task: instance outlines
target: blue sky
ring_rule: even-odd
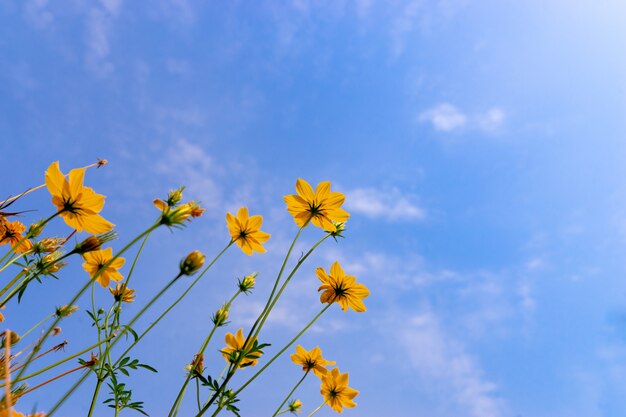
[[[158,375],[138,374],[132,388],[153,417],[163,415],[183,379],[183,367],[208,331],[210,313],[232,293],[237,277],[259,270],[258,292],[233,308],[231,332],[250,323],[272,281],[296,228],[281,201],[300,177],[314,183],[328,179],[347,196],[346,207],[352,214],[346,239],[324,245],[301,270],[263,335],[276,348],[319,310],[314,268],[338,260],[372,290],[366,314],[332,310],[301,343],[307,347],[318,345],[350,375],[351,386],[361,391],[357,407],[346,415],[442,417],[566,417],[622,416],[626,411],[626,294],[624,254],[626,247],[625,139],[626,83],[626,7],[621,1],[390,1],[196,2],[181,0],[144,3],[119,0],[53,2],[35,0],[0,3],[0,159],[5,177],[0,195],[10,195],[43,182],[43,173],[51,161],[59,160],[64,171],[106,157],[108,167],[87,173],[87,183],[108,196],[103,214],[121,230],[118,248],[148,225],[156,214],[150,201],[181,185],[209,211],[184,231],[161,231],[149,243],[137,280],[138,297],[145,300],[175,274],[178,260],[193,248],[214,255],[229,240],[223,216],[243,205],[264,216],[264,229],[272,234],[267,254],[248,257],[232,249],[186,301],[134,353],[160,370]],[[63,282],[48,282],[29,293],[37,305],[9,306],[7,326],[24,330],[61,301],[85,277],[78,263],[67,270]],[[242,398],[243,416],[268,416],[301,373],[286,357]],[[69,352],[83,348],[88,324],[84,311],[63,325]],[[83,415],[92,389],[91,382],[74,396],[61,415]],[[28,221],[53,210],[44,190],[19,203],[21,209],[40,208]],[[317,383],[311,378],[298,393],[309,412],[321,402]],[[65,386],[61,381],[35,401],[44,411]],[[319,238],[319,231],[309,229],[297,248],[298,254]],[[213,356],[213,370],[220,372],[223,360]],[[223,332],[208,349],[222,348]],[[110,415],[103,406],[96,415]]]

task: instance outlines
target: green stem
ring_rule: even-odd
[[[287,395],[280,405],[278,407],[272,416],[273,417],[277,416],[280,412],[280,411],[283,406],[289,399],[304,380],[307,376],[309,374],[309,370],[307,370],[302,377],[293,388]]]
[[[196,378],[196,398],[198,410],[200,411],[202,407],[200,397],[200,387],[198,378]]]
[[[160,320],[180,302],[210,268],[232,244],[232,240],[212,261],[198,276],[189,286],[186,291],[157,318],[119,357],[112,366],[112,369],[116,367],[130,351]],[[183,274],[181,272],[173,279],[139,311],[125,327],[124,329],[112,343],[108,345],[104,353],[105,357],[119,340],[121,340],[121,336],[127,333],[129,328],[171,287]],[[99,388],[103,380],[103,373],[99,372],[95,393],[94,391],[94,402],[98,395]]]
[[[99,392],[100,391],[103,380],[99,378],[98,378],[90,406],[88,414],[88,417],[91,417],[95,408]]]
[[[332,234],[328,233],[321,239],[312,246],[309,250],[298,262],[284,282],[279,291],[274,298],[268,308],[264,315],[262,320],[255,333],[254,332],[254,337],[257,337],[266,321],[269,315],[288,284],[299,268],[304,262],[320,244],[324,242]]]
[[[236,396],[252,382],[279,357],[309,329],[319,318],[332,304],[332,302],[323,308],[292,340],[269,360],[262,368],[258,371],[236,391],[235,391],[233,395]],[[203,413],[207,411],[209,404],[207,404],[196,417],[200,417]],[[216,416],[223,408],[219,407],[212,416]],[[224,382],[226,383],[229,378]]]
[[[45,372],[77,357],[92,350],[100,344],[106,342],[104,339],[102,342],[94,344],[70,356],[56,362],[37,371],[25,376],[23,376],[12,381],[14,383],[26,380],[33,377],[41,374]]]
[[[318,241],[298,262],[283,285],[278,295],[272,299],[289,258],[298,238],[306,225],[299,229],[288,250],[275,282],[266,304],[261,313],[254,323],[244,342],[244,347],[254,337],[258,336],[259,332],[265,322],[269,313],[276,303],[277,299],[285,288],[287,283],[306,259],[312,253],[314,249],[324,241],[331,234],[328,234]],[[207,403],[204,407],[202,413],[206,412],[226,386],[237,370],[240,362],[244,355],[240,355],[233,367],[222,384]],[[258,331],[256,326],[259,326]]]
[[[38,327],[54,316],[57,313],[53,313],[47,316],[39,322],[32,327],[27,331],[20,336],[21,339],[25,339],[24,338]]]
[[[294,337],[291,341],[270,359],[266,364],[235,392],[235,395],[239,394],[245,388],[255,379],[280,356],[302,336],[319,318],[333,303],[329,303]]]
[[[311,417],[319,411],[328,401],[328,399],[325,399],[323,403],[310,413],[307,417]]]
[[[29,254],[33,251],[32,250],[28,250],[16,256],[10,260],[3,266],[0,268],[0,272],[1,272],[9,266],[24,256]]]
[[[183,299],[199,281],[202,277],[210,268],[232,244],[232,240],[212,261],[196,278],[180,296],[137,338],[119,357],[113,366],[117,365],[125,356],[141,339]],[[131,326],[136,321],[146,308],[145,308],[126,326]],[[157,297],[159,297],[166,290],[166,286]],[[116,343],[119,338],[114,341],[111,347]],[[174,282],[172,281],[168,286]]]
[[[189,372],[186,377],[184,382],[172,406],[168,415],[170,417],[177,415],[177,411],[183,398],[188,384],[192,376],[192,372]],[[214,333],[218,326],[214,324],[210,332],[203,342],[198,351],[198,356],[204,353]],[[241,292],[239,289],[228,302],[225,306],[225,310],[227,311],[236,298]],[[201,407],[200,405],[199,409],[200,411]]]
[[[161,225],[156,223],[135,238],[125,246],[97,271],[94,275],[75,295],[66,305],[75,305],[76,302],[89,287],[100,275],[107,267],[135,244],[135,243]],[[57,325],[62,318],[58,315],[57,317],[44,333],[28,359],[25,361],[25,365],[17,376],[17,378],[21,377],[26,370],[30,361],[39,350],[51,332]]]
[[[21,277],[27,273],[27,272],[28,271],[23,269],[1,290],[0,291],[0,296],[4,295]],[[28,279],[28,278],[29,277],[25,278]]]

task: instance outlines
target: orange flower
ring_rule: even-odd
[[[300,345],[296,345],[296,354],[292,354],[290,357],[294,364],[302,365],[303,371],[307,372],[311,371],[320,378],[328,372],[325,366],[334,365],[335,361],[328,361],[324,359],[320,348],[316,347],[309,351],[307,351]]]
[[[15,249],[15,253],[22,253],[33,248],[32,243],[22,235],[26,228],[22,223],[18,221],[10,222],[1,217],[0,222],[0,245],[8,244],[12,247],[18,245]]]

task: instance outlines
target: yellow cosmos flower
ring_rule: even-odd
[[[75,229],[79,232],[86,231],[93,234],[97,234],[106,232],[112,229],[114,225],[106,220],[98,214],[103,209],[105,196],[95,193],[92,188],[83,186],[85,168],[80,168],[74,169],[69,172],[69,182],[60,170],[58,161],[52,163],[48,168],[45,174],[45,182],[48,190],[52,196],[52,202],[57,208],[67,225]]]
[[[81,266],[89,273],[91,278],[108,262],[113,258],[112,248],[105,248],[107,249],[89,252],[84,254],[84,258],[86,262]],[[110,280],[117,281],[123,280],[123,276],[118,271],[125,263],[125,258],[118,257],[109,265],[103,270],[97,278],[98,283],[103,287],[108,287]]]
[[[243,207],[238,210],[237,217],[228,212],[226,216],[227,225],[233,241],[240,247],[245,254],[252,255],[253,251],[261,253],[267,252],[261,244],[265,242],[270,238],[270,234],[264,232],[260,230],[263,219],[261,215],[257,215],[249,216],[247,207]]]
[[[127,303],[134,302],[135,296],[135,290],[126,287],[125,283],[121,284],[117,283],[115,288],[109,288],[109,290],[113,296],[116,301],[121,301]]]
[[[329,406],[335,411],[339,413],[343,413],[343,407],[352,408],[358,405],[353,400],[360,392],[349,387],[348,386],[348,373],[341,374],[337,368],[334,368],[322,378],[321,389],[321,393]]]
[[[296,188],[297,194],[284,196],[288,211],[294,218],[295,223],[300,227],[304,227],[310,222],[328,232],[336,232],[338,227],[332,222],[345,222],[349,217],[349,213],[344,210],[340,207],[343,203],[346,196],[339,192],[330,192],[330,182],[327,181],[321,182],[317,185],[315,192],[307,181],[299,178],[296,183]]]
[[[290,357],[294,364],[302,366],[303,371],[307,372],[311,371],[320,378],[328,372],[326,366],[334,365],[335,361],[328,361],[324,359],[320,348],[316,347],[309,351],[307,351],[300,345],[296,345],[296,354],[292,354]]]
[[[368,296],[371,292],[362,284],[357,284],[355,276],[347,276],[337,261],[331,265],[330,274],[327,274],[325,270],[320,267],[316,269],[316,275],[323,284],[319,287],[318,291],[325,290],[320,296],[321,303],[328,303],[337,302],[345,312],[349,306],[356,312],[365,312],[366,308],[362,300]]]
[[[262,355],[262,351],[258,350],[254,350],[256,342],[256,338],[254,338],[248,342],[247,346],[244,348],[245,339],[243,335],[243,330],[241,327],[234,336],[232,333],[227,333],[225,337],[226,347],[221,352],[227,362],[234,363],[239,356],[243,354],[243,358],[239,363],[238,367],[242,368],[256,365],[260,356]],[[234,359],[230,355],[235,352]]]
[[[22,235],[26,228],[25,225],[18,221],[10,222],[0,217],[0,245],[8,244],[12,247],[19,243],[19,246],[15,248],[15,253],[22,253],[33,248],[32,243]]]

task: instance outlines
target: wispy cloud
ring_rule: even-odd
[[[406,195],[402,194],[398,189],[384,190],[379,190],[372,188],[359,188],[346,193],[346,208],[353,212],[359,213],[371,218],[380,218],[390,222],[403,221],[413,221],[425,219],[426,212],[422,207],[418,205],[414,196]]]
[[[47,9],[48,4],[48,0],[30,0],[24,3],[24,14],[28,22],[29,22],[39,29],[44,28],[51,24],[54,18],[53,14]]]
[[[459,131],[468,128],[477,129],[487,133],[495,133],[499,131],[505,122],[506,114],[504,110],[498,107],[493,107],[484,112],[480,112],[474,115],[469,115],[451,103],[444,102],[421,112],[418,117],[418,122],[431,124],[434,129],[441,132],[446,132]]]
[[[88,13],[85,25],[86,34],[85,39],[87,50],[85,60],[86,67],[97,76],[102,78],[108,76],[114,69],[114,65],[108,58],[111,49],[110,44],[110,36],[112,22],[119,12],[122,4],[122,0],[100,0],[101,7],[95,6],[90,9]]]
[[[484,373],[477,362],[465,349],[463,345],[444,332],[437,317],[428,311],[410,318],[405,323],[404,331],[397,336],[400,340],[398,346],[403,346],[410,365],[415,369],[423,380],[442,384],[447,387],[447,395],[460,406],[467,410],[467,415],[478,417],[497,417],[503,415],[501,401],[497,397],[497,386],[484,377]]]
[[[467,116],[453,105],[448,103],[443,103],[421,113],[418,119],[421,122],[427,122],[431,123],[435,130],[447,132],[463,128],[467,122]]]

